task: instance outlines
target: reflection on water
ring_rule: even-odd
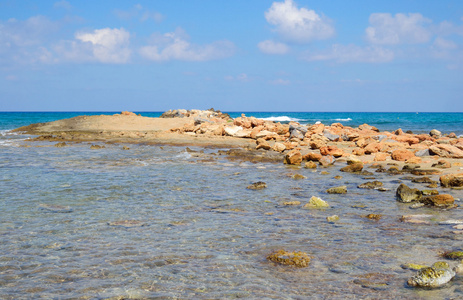
[[[382,181],[388,192],[358,189],[356,185],[368,181],[356,175],[337,172],[340,166],[325,169],[331,173],[323,176],[320,171],[289,168],[282,164],[231,162],[219,155],[204,156],[187,154],[183,147],[132,146],[128,152],[117,145],[106,145],[106,149],[90,150],[86,143],[61,148],[0,146],[0,238],[0,299],[37,298],[53,299],[70,298],[196,298],[203,299],[226,298],[299,298],[328,299],[379,298],[386,299],[463,298],[462,277],[457,277],[445,287],[437,290],[409,289],[404,285],[413,272],[399,267],[405,263],[433,264],[443,251],[461,248],[461,237],[451,233],[451,226],[438,225],[438,220],[463,219],[460,208],[448,211],[427,209],[411,210],[408,205],[397,203],[394,196],[400,176],[393,177],[375,173],[376,180]],[[275,265],[265,259],[270,252],[281,248],[306,252],[312,257],[310,267],[301,269]],[[419,225],[399,222],[401,214],[434,214],[432,225]],[[309,210],[301,208],[314,195],[326,200],[332,207],[325,210]],[[345,195],[327,194],[325,189],[346,184],[349,192]],[[266,181],[268,188],[258,191],[245,189],[250,183]],[[378,222],[363,217],[369,213],[382,214]],[[326,216],[339,215],[341,220],[333,224],[326,221]],[[293,180],[291,174],[303,174],[307,179]],[[450,191],[455,198],[463,198],[462,191]],[[297,200],[302,204],[287,206],[283,202]],[[342,175],[343,179],[333,179],[337,175]]]

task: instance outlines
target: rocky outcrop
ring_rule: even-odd
[[[429,148],[430,153],[433,154],[437,155],[441,157],[450,158],[463,158],[463,150],[460,149],[454,146],[445,144],[437,144],[439,145],[434,145]]]

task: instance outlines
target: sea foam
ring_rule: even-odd
[[[294,122],[300,121],[304,121],[301,119],[293,118],[286,116],[278,116],[276,117],[272,117],[262,118],[263,120],[270,121],[281,122],[285,122],[296,121]]]

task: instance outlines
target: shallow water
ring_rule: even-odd
[[[401,177],[375,173],[376,180],[381,180],[389,191],[383,192],[356,188],[358,184],[368,181],[360,176],[338,172],[340,165],[316,171],[277,164],[230,161],[215,150],[205,150],[212,155],[190,155],[183,147],[131,145],[128,151],[122,150],[122,145],[106,145],[105,149],[93,150],[85,143],[60,148],[52,147],[53,143],[27,143],[18,138],[0,146],[0,299],[101,299],[122,297],[136,299],[221,299],[225,298],[316,299],[446,299],[463,297],[462,277],[458,276],[445,287],[435,290],[413,289],[406,287],[406,280],[415,273],[399,266],[404,263],[418,263],[430,265],[440,259],[439,252],[461,248],[463,237],[451,233],[451,225],[437,225],[438,220],[463,219],[461,208],[446,211],[426,208],[413,210],[395,200],[395,192]],[[310,267],[301,269],[277,265],[266,260],[268,253],[280,248],[306,252],[312,257]],[[398,222],[402,214],[434,214],[433,225],[419,225]],[[315,194],[332,205],[328,210],[308,210],[301,207]],[[326,194],[326,188],[347,184],[348,193],[344,195]],[[263,190],[247,190],[246,186],[257,181],[265,181],[269,187]],[[438,189],[459,199],[463,197],[463,191]],[[364,218],[369,212],[384,215],[378,222]],[[358,284],[358,279],[388,284],[375,286]],[[325,218],[335,214],[340,216],[340,222],[328,223]],[[286,206],[282,203],[291,200],[302,201],[300,206]],[[290,177],[298,172],[308,179],[296,180]],[[425,187],[406,181],[408,186]],[[333,179],[337,175],[342,175],[343,179]]]

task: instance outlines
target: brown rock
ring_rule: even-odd
[[[250,138],[251,137],[253,139],[257,139],[257,134],[261,131],[262,131],[264,127],[262,126],[256,126],[258,127],[254,127],[252,131],[251,132]]]
[[[343,151],[336,146],[324,146],[326,147],[321,147],[320,150],[321,155],[325,156],[326,155],[331,155],[335,157],[341,157],[344,153]]]
[[[398,161],[405,161],[415,156],[414,153],[408,150],[404,149],[399,149],[392,152],[392,159]]]
[[[364,149],[366,154],[376,153],[381,151],[382,145],[380,143],[376,142],[370,142]]]
[[[390,155],[388,153],[378,152],[380,153],[376,153],[374,160],[375,161],[386,161],[389,157],[390,159]]]
[[[447,168],[451,168],[451,163],[445,160],[439,160],[437,163],[432,165],[432,167],[440,168],[444,169]]]
[[[303,160],[310,161],[319,161],[322,157],[322,155],[318,153],[309,153],[303,156]]]
[[[300,151],[295,149],[293,150],[292,150],[285,155],[284,162],[285,164],[296,165],[300,165],[302,162],[302,155]]]
[[[306,168],[313,169],[317,168],[317,167],[316,163],[312,161],[309,161],[305,163],[304,167]]]
[[[259,138],[259,140],[258,138],[256,142],[257,144],[256,150],[260,149],[269,150],[271,149],[271,147],[265,139],[261,138]]]
[[[365,150],[361,148],[355,148],[354,150],[353,148],[352,154],[356,155],[357,156],[361,156],[365,155]]]
[[[429,148],[430,152],[441,157],[452,158],[463,158],[463,150],[460,149],[454,146],[446,144],[437,144],[439,145],[434,145]]]
[[[459,173],[461,174],[452,174],[444,175],[440,176],[440,180],[441,186],[446,187],[463,187],[463,173]]]
[[[407,160],[407,163],[412,164],[420,164],[422,162],[422,158],[421,157],[417,157],[415,156]]]
[[[284,250],[279,250],[274,252],[267,256],[267,259],[274,262],[281,264],[288,265],[292,265],[298,267],[306,267],[308,266],[310,262],[310,258],[306,253],[302,252],[288,252]]]
[[[340,171],[345,172],[349,172],[351,173],[358,172],[362,171],[363,167],[363,163],[360,162],[358,163],[351,164],[340,169]]]
[[[121,111],[121,115],[132,116],[137,116],[135,113],[127,111],[123,111],[122,113]]]
[[[277,142],[276,142],[273,147],[272,149],[275,151],[280,152],[282,152],[286,150],[286,146],[284,144]]]
[[[446,207],[453,206],[454,204],[454,197],[448,194],[441,194],[439,195],[435,195],[423,197],[420,201],[420,202],[426,204],[424,205],[429,205],[439,207]]]
[[[319,161],[320,165],[324,166],[325,167],[326,167],[333,164],[335,161],[334,157],[329,155],[325,156],[323,156]]]

